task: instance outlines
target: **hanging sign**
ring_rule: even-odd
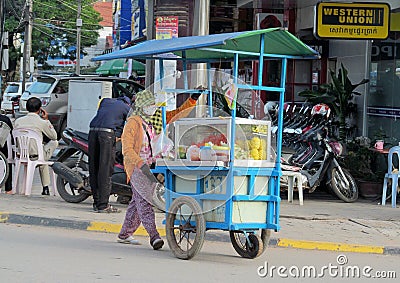
[[[178,36],[178,28],[179,22],[178,17],[174,16],[159,16],[161,17],[156,17],[156,39],[164,39],[177,38]]]
[[[315,11],[315,17],[314,34],[320,38],[345,39],[386,39],[389,34],[390,12],[390,6],[386,3],[372,4],[374,3],[343,3],[321,2],[317,4]]]

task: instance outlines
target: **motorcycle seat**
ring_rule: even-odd
[[[86,133],[81,132],[77,131],[74,132],[76,135],[77,136],[82,139],[88,141],[88,134]]]

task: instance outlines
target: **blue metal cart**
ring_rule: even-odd
[[[309,59],[318,57],[318,53],[313,50],[287,31],[279,28],[262,30],[188,37],[164,40],[150,40],[129,48],[112,53],[96,57],[95,60],[107,60],[119,58],[128,58],[158,60],[160,69],[160,87],[167,92],[198,92],[199,90],[188,88],[188,78],[184,76],[184,89],[163,89],[164,70],[163,66],[164,60],[181,60],[185,76],[188,64],[206,63],[209,75],[211,62],[233,61],[233,82],[238,89],[250,89],[256,91],[271,91],[279,93],[278,129],[276,136],[276,159],[270,166],[264,167],[243,166],[235,162],[234,146],[230,146],[229,162],[199,166],[189,163],[177,163],[161,160],[153,171],[165,174],[166,221],[166,230],[168,243],[175,256],[181,259],[190,259],[199,252],[203,244],[206,230],[213,229],[229,231],[232,244],[239,255],[246,258],[254,258],[261,255],[267,246],[271,230],[279,231],[280,199],[280,177],[282,173],[280,164],[282,137],[283,109],[287,63],[289,59]],[[238,72],[239,60],[247,60],[258,61],[258,85],[242,85],[238,80]],[[271,58],[279,61],[281,65],[280,85],[276,87],[262,85],[263,61]],[[230,144],[235,145],[236,106],[232,108],[230,123]],[[209,116],[213,117],[212,100],[212,85],[209,78],[208,89],[200,91],[208,96]],[[211,181],[220,183],[209,190],[208,186]],[[165,129],[165,108],[163,108],[163,125]],[[210,209],[205,204],[215,203]]]

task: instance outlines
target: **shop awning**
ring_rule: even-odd
[[[239,53],[241,59],[248,59],[253,60],[257,58],[260,47],[260,35],[264,34],[265,41],[264,50],[264,54],[279,55],[287,57],[317,57],[318,53],[302,42],[289,32],[280,28],[272,28],[268,29],[229,33],[208,35],[204,36],[193,36],[161,40],[149,40],[128,48],[93,58],[92,61],[108,60],[120,58],[131,58],[154,59],[154,57],[162,58],[183,57],[190,61],[215,61],[232,59],[235,52]]]
[[[128,70],[128,63],[124,61],[126,60],[124,59],[115,59],[107,61],[100,66],[96,69],[96,73],[102,75],[116,75],[120,73],[121,72],[127,72]],[[134,71],[139,75],[143,75],[145,72],[145,65],[139,61],[133,60],[132,65],[132,71]]]

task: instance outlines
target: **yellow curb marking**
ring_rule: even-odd
[[[90,222],[90,225],[87,227],[87,231],[97,231],[113,233],[119,233],[121,229],[122,225],[120,224],[114,224],[103,222]],[[148,234],[144,227],[140,226],[134,234],[140,236],[148,236]],[[158,228],[158,231],[161,237],[166,235],[165,229],[163,228]]]
[[[0,212],[0,223],[6,223],[9,217],[9,213],[7,212]]]
[[[380,246],[356,245],[340,243],[325,242],[305,241],[294,240],[286,239],[279,239],[277,246],[282,247],[289,247],[303,249],[307,249],[326,250],[331,251],[352,252],[365,253],[369,253],[384,254],[384,247]]]

